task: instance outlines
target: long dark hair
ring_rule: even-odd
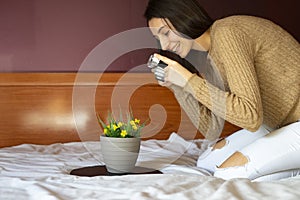
[[[149,0],[146,10],[144,15],[147,20],[147,22],[153,18],[167,18],[171,23],[174,27],[178,33],[185,37],[187,37],[191,39],[195,39],[201,36],[204,32],[210,28],[214,21],[212,19],[203,8],[202,8],[197,0]]]

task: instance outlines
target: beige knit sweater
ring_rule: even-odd
[[[196,75],[192,76],[184,88],[171,86],[176,98],[195,126],[209,139],[216,139],[222,131],[224,119],[242,128],[254,131],[264,124],[271,128],[278,128],[290,123],[297,121],[300,117],[300,106],[299,102],[300,90],[300,45],[294,38],[281,28],[268,20],[249,16],[234,16],[215,21],[210,30],[211,44],[209,55],[223,85],[222,87],[218,86]]]

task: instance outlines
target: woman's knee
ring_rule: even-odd
[[[221,140],[214,145],[212,150],[221,149],[226,145],[226,139],[225,138]]]
[[[277,173],[283,171],[300,168],[300,161],[299,157],[300,149],[300,126],[299,122],[274,131],[266,136],[261,138],[238,151],[231,156],[220,165],[216,170],[214,176],[226,179],[241,177],[239,178],[244,178],[255,179],[261,176]]]
[[[249,162],[247,157],[240,152],[235,152],[235,153],[222,163],[219,167],[220,168],[225,168],[238,166],[242,166],[248,163]]]
[[[211,146],[206,149],[199,157],[197,161],[197,167],[203,168],[204,169],[212,173],[214,172],[215,168],[225,160],[228,153],[225,147],[227,142],[226,139],[222,139],[222,140]]]

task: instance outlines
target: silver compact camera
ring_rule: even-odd
[[[155,55],[151,55],[149,59],[147,64],[148,68],[153,69],[154,71],[155,78],[160,81],[164,82],[165,72],[164,73],[164,68],[167,67],[167,64],[155,57],[153,56]]]

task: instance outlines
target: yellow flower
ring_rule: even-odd
[[[125,137],[127,135],[127,131],[126,130],[122,130],[121,133],[121,137]]]
[[[137,126],[135,125],[134,125],[131,127],[135,130],[137,130]]]
[[[114,132],[117,128],[119,128],[117,125],[113,124],[113,128]]]
[[[106,127],[104,130],[104,134],[106,134],[108,131]]]
[[[136,123],[132,120],[131,119],[130,123],[133,127],[135,124]]]
[[[135,123],[138,123],[136,124],[140,123],[140,120],[139,119],[135,119]]]
[[[108,123],[107,128],[110,129],[110,125]]]
[[[118,123],[118,127],[120,127],[124,125],[122,124],[124,123],[120,122]]]

